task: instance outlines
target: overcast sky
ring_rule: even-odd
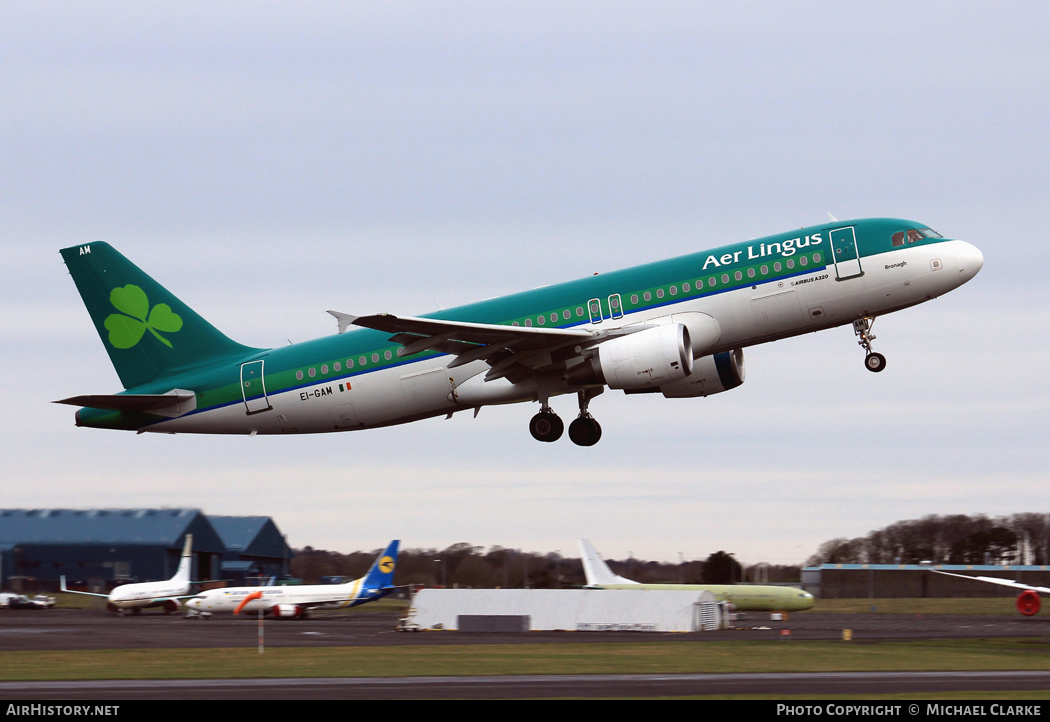
[[[577,556],[575,539],[588,536],[606,557],[701,558],[722,549],[747,562],[801,563],[823,542],[929,514],[1047,512],[1046,454],[1050,353],[1045,224],[1050,156],[1050,8],[1045,2],[532,2],[487,2],[0,2],[0,304],[0,356],[6,410],[0,429],[3,508],[192,506],[213,514],[270,515],[295,547],[374,549],[397,537],[408,547],[446,547],[458,541]],[[536,405],[499,407],[382,430],[285,438],[136,434],[74,428],[73,409],[48,402],[73,395],[121,389],[57,249],[105,239],[232,337],[253,346],[276,346],[336,332],[327,310],[415,314],[822,222],[830,212],[840,219],[890,215],[917,220],[983,250],[986,266],[975,280],[939,300],[877,320],[875,347],[889,358],[885,373],[869,374],[849,326],[746,350],[747,383],[709,399],[672,400],[607,392],[591,404],[605,434],[595,448],[535,442],[526,427]],[[566,421],[576,416],[575,398],[561,397],[553,405]]]

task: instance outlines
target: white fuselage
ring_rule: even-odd
[[[177,597],[188,595],[190,586],[188,582],[184,583],[168,580],[159,582],[150,582],[126,584],[115,588],[109,594],[107,603],[116,609],[121,610],[151,607],[162,601],[170,600],[178,605]]]
[[[703,349],[703,355],[745,347],[846,324],[864,316],[872,317],[896,311],[937,297],[967,282],[981,268],[981,252],[967,242],[954,240],[928,245],[910,246],[863,258],[864,275],[838,280],[832,266],[813,272],[622,315],[618,318],[601,318],[585,328],[602,330],[639,323],[658,322],[680,312],[700,312],[716,319],[722,331],[716,347]],[[354,376],[351,392],[343,393],[334,379],[268,395],[269,410],[247,415],[243,404],[234,404],[153,424],[145,430],[159,432],[230,433],[306,433],[370,428],[452,413],[490,403],[530,400],[534,394],[500,395],[500,383],[481,382],[481,375],[491,367],[482,360],[449,369],[450,355],[424,355],[418,362],[406,357],[405,363]],[[466,404],[452,392],[473,387],[492,390],[490,400],[473,394]],[[553,388],[550,395],[573,390]],[[704,276],[722,273],[717,270],[700,272]]]
[[[185,605],[190,612],[206,614],[235,611],[248,595],[258,592],[262,597],[250,601],[243,607],[242,612],[267,611],[276,605],[306,606],[312,609],[337,609],[352,606],[361,599],[363,578],[341,585],[317,585],[219,588],[206,591],[188,600]]]

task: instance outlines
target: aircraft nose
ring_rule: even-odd
[[[957,252],[957,259],[961,281],[964,282],[969,281],[982,269],[984,260],[983,255],[979,249],[971,244],[966,242],[960,242]]]

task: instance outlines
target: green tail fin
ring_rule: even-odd
[[[232,341],[105,242],[92,243],[63,249],[61,253],[123,385],[127,389],[145,384],[160,376],[197,364],[208,359],[247,354],[257,350]]]

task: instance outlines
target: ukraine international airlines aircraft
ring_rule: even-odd
[[[179,599],[188,597],[191,583],[191,557],[192,535],[187,533],[179,566],[174,576],[166,581],[125,584],[115,588],[107,595],[66,589],[66,577],[61,575],[60,584],[61,591],[65,592],[107,598],[107,610],[123,614],[127,609],[138,615],[142,608],[162,606],[167,614],[177,610],[180,605]]]
[[[1036,615],[1041,610],[1041,603],[1040,594],[1050,594],[1050,588],[1028,585],[1019,582],[998,577],[976,576],[952,573],[934,569],[929,569],[935,573],[1005,586],[1017,590],[1021,590],[1015,602],[1016,607],[1019,613],[1026,616]]]
[[[775,611],[780,612],[799,611],[812,608],[815,598],[809,593],[795,587],[753,585],[657,584],[640,583],[614,574],[588,540],[580,539],[579,543],[588,587],[612,590],[685,590],[710,591],[718,601],[728,602],[741,611]]]
[[[277,618],[306,618],[310,610],[323,609],[337,609],[360,605],[380,599],[395,589],[392,583],[397,558],[399,541],[394,539],[377,559],[364,577],[341,585],[318,585],[218,588],[203,592],[186,602],[187,618],[200,617],[208,618],[214,612],[262,611]]]
[[[108,245],[100,242],[64,249],[62,255],[126,390],[118,394],[77,396],[57,402],[84,407],[75,414],[78,426],[172,433],[290,434],[341,431],[393,425],[493,404],[538,401],[541,407],[529,425],[534,438],[551,443],[561,436],[565,425],[548,404],[552,396],[576,393],[580,412],[568,429],[572,442],[588,447],[599,440],[602,428],[589,412],[589,402],[607,387],[628,393],[660,393],[669,398],[701,397],[738,387],[744,380],[743,347],[852,323],[870,371],[882,371],[886,359],[871,349],[873,318],[927,301],[962,285],[982,269],[983,255],[970,243],[947,239],[918,222],[892,219],[871,219],[825,224],[447,310],[416,319],[385,314],[359,317],[330,310],[339,322],[339,335],[273,349],[251,348],[232,341]]]

